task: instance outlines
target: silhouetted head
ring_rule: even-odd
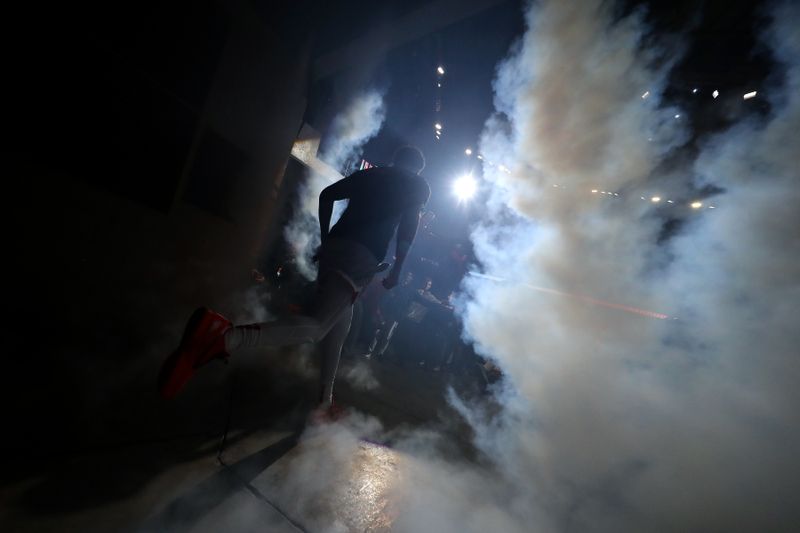
[[[421,150],[413,146],[407,145],[399,148],[395,151],[392,160],[392,166],[400,167],[415,174],[421,173],[425,166],[425,159]]]

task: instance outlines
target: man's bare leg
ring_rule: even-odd
[[[322,340],[339,320],[343,312],[347,311],[347,317],[351,316],[352,311],[353,291],[349,284],[335,274],[329,274],[321,281],[307,315],[291,316],[263,323],[236,326],[226,332],[225,343],[228,354],[245,347],[278,347],[306,343],[313,343]]]
[[[326,408],[330,407],[333,401],[333,392],[334,384],[343,345],[350,329],[353,311],[351,306],[343,311],[339,319],[330,330],[326,336],[321,340],[319,348],[321,358],[320,367],[321,407]]]

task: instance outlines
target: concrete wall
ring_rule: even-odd
[[[206,51],[209,15],[191,16],[200,4],[188,3],[166,17],[157,3],[137,9],[138,20],[130,22],[120,7],[97,32],[93,20],[77,17],[37,41],[34,57],[20,61],[20,77],[31,84],[20,91],[19,138],[22,142],[11,159],[6,248],[10,265],[2,389],[13,435],[3,447],[43,460],[65,454],[135,440],[219,429],[225,408],[226,378],[217,375],[201,378],[185,400],[166,405],[155,397],[155,380],[160,363],[178,341],[186,318],[201,303],[237,317],[245,316],[243,294],[254,286],[250,277],[275,217],[282,174],[305,110],[309,46],[289,46],[249,8],[249,2],[201,4],[213,13],[217,49]],[[113,21],[123,21],[116,36]]]

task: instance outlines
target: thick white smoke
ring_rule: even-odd
[[[467,281],[466,328],[482,352],[497,359],[509,380],[503,416],[488,423],[462,406],[478,430],[478,443],[495,461],[508,492],[507,515],[516,517],[512,530],[599,531],[721,531],[790,530],[800,518],[795,496],[800,489],[798,361],[800,301],[800,135],[800,13],[797,5],[781,8],[768,35],[776,57],[787,69],[784,86],[768,89],[773,110],[768,118],[741,124],[710,142],[695,163],[665,172],[664,156],[685,139],[678,110],[665,108],[659,99],[668,67],[654,50],[643,48],[643,23],[637,14],[614,21],[608,4],[597,0],[538,2],[527,14],[528,29],[515,54],[500,68],[495,87],[499,114],[488,122],[481,147],[486,159],[511,170],[486,165],[493,214],[472,236],[485,274],[508,282],[472,277]],[[685,200],[702,183],[712,183],[726,192],[714,199],[717,209],[694,213],[681,235],[659,242],[662,223],[653,204],[639,197],[660,194]],[[666,321],[587,303],[586,297],[667,314]],[[559,293],[541,292],[531,287],[546,287]]]
[[[320,158],[335,168],[340,170],[356,157],[362,146],[379,132],[385,118],[385,108],[383,94],[375,89],[369,89],[360,93],[353,98],[344,110],[334,118],[329,140],[323,144],[322,151]]]
[[[334,118],[329,136],[324,142],[319,158],[339,172],[343,171],[357,157],[363,145],[380,131],[385,117],[384,95],[375,89],[370,89],[357,94],[349,103],[344,110]],[[319,242],[318,197],[322,190],[333,182],[328,177],[309,169],[309,174],[299,193],[299,199],[293,218],[284,230],[284,236],[293,249],[298,269],[303,276],[310,280],[316,278],[316,266],[311,258]],[[341,213],[343,206],[337,206],[332,222],[336,220]]]

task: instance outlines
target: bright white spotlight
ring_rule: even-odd
[[[465,154],[468,156],[472,155],[472,151],[471,148],[467,148],[465,151]]]
[[[718,90],[714,90],[712,93],[712,97],[715,99],[719,96],[719,92]]]
[[[661,198],[658,196],[653,196],[651,199],[651,200],[653,203],[657,203],[661,201]]]
[[[693,88],[692,91],[693,94],[697,94],[698,90],[697,88]]]
[[[649,90],[644,92],[641,96],[642,99],[646,99],[650,94],[650,92]]]
[[[436,123],[434,127],[435,127],[436,130],[440,130],[442,129],[442,125],[440,123]]]
[[[443,67],[442,66],[438,66],[437,69],[437,73],[440,75],[444,75],[445,73],[445,71]]]
[[[691,208],[696,209],[698,209],[702,207],[703,205],[703,203],[699,201],[695,201],[690,204]]]
[[[751,91],[753,92],[749,92],[743,95],[743,99],[747,100],[748,99],[754,98],[757,94],[757,91]]]
[[[456,179],[453,183],[452,188],[453,192],[460,202],[465,202],[474,196],[477,190],[477,182],[472,175],[468,174]]]

